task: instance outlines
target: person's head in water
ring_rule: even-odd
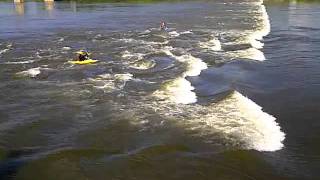
[[[81,50],[76,52],[77,55],[76,60],[81,61],[83,61],[89,59],[90,52],[89,54],[88,52],[84,50]]]
[[[167,25],[165,21],[161,21],[160,24],[160,29],[162,30],[166,30],[167,29]]]

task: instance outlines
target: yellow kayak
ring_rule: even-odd
[[[95,63],[99,61],[98,60],[88,59],[89,60],[79,61],[68,61],[69,63],[82,65]]]

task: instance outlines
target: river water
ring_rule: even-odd
[[[137,4],[133,3],[87,3],[65,2],[46,3],[28,2],[21,4],[0,2],[0,179],[121,179],[125,180],[202,179],[319,179],[320,155],[319,118],[320,106],[320,50],[320,24],[320,4],[271,3],[254,0],[219,0],[215,1],[196,1]],[[68,62],[78,49],[87,49],[99,63],[87,65],[73,65]],[[162,19],[168,23],[168,31],[160,31],[158,27]]]

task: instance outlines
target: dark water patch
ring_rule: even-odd
[[[18,150],[14,150],[6,151],[2,149],[0,150],[1,154],[0,163],[0,178],[3,179],[7,180],[11,179],[15,179],[17,172],[28,162],[28,158],[25,158],[29,156],[29,157],[33,154],[38,151],[38,150],[34,148],[30,148],[30,149],[25,148],[25,149]]]
[[[111,155],[109,158],[105,158],[109,153],[97,150],[65,150],[49,156],[43,159],[30,163],[20,170],[17,179],[39,179],[43,178],[52,179],[60,179],[64,177],[83,179],[89,178],[98,179],[102,178],[133,179],[147,178],[150,179],[161,179],[165,178],[174,179],[207,179],[210,177],[215,177],[219,179],[268,179],[264,176],[273,177],[278,177],[274,174],[266,173],[263,169],[273,170],[267,164],[259,159],[256,155],[242,151],[232,151],[221,154],[214,155],[193,155],[189,153],[184,153],[184,148],[177,145],[170,146],[164,145],[147,148],[127,156],[123,156]],[[91,162],[96,158],[100,159],[98,163]],[[54,178],[50,176],[51,172],[55,174]],[[177,168],[183,171],[176,171]],[[50,172],[49,174],[41,172]],[[281,179],[288,179],[284,177]]]
[[[206,105],[214,103],[216,103],[225,99],[229,97],[234,91],[234,90],[230,88],[226,88],[224,89],[219,89],[219,91],[215,91],[215,93],[214,94],[206,95],[199,95],[198,98],[198,103],[202,105]]]
[[[21,167],[25,164],[25,162],[20,160],[7,160],[0,162],[0,178],[4,180],[14,179],[16,174]]]
[[[222,48],[224,51],[233,51],[244,50],[250,48],[252,48],[252,45],[250,44],[238,44],[234,45],[223,45]]]
[[[44,178],[49,179],[58,179],[67,177],[70,178],[82,178],[81,174],[84,173],[81,164],[85,164],[90,162],[90,160],[98,158],[105,155],[115,153],[111,151],[95,149],[68,149],[66,150],[61,150],[51,154],[45,156],[36,160],[26,163],[24,167],[19,170],[16,176],[16,179],[40,179]]]
[[[235,89],[236,89],[238,82],[248,78],[248,76],[251,76],[246,72],[250,70],[250,66],[240,65],[242,64],[246,64],[239,61],[233,61],[235,62],[225,64],[218,67],[212,67],[208,69],[201,72],[200,76],[194,77],[188,77],[192,84],[196,89],[195,92],[196,92],[198,96],[203,97],[209,96],[213,97],[214,96],[222,93],[223,94],[231,91]]]

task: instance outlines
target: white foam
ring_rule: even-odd
[[[152,31],[148,30],[144,30],[146,31],[143,31],[143,33],[150,33]]]
[[[197,136],[201,137],[203,141],[209,144],[222,144],[233,147],[244,149],[254,149],[260,151],[273,151],[280,150],[283,146],[283,141],[285,136],[276,120],[276,118],[269,114],[262,111],[262,108],[250,99],[235,91],[224,99],[216,103],[214,103],[204,106],[198,104],[186,105],[176,105],[159,102],[158,106],[153,106],[158,113],[168,117],[173,117],[177,120],[178,126],[181,125],[181,127],[191,131],[193,136]],[[177,97],[174,101],[178,101],[180,97]],[[189,96],[189,94],[185,94],[184,96]],[[175,91],[178,89],[173,89],[171,90]]]
[[[184,34],[192,34],[194,33],[190,30],[191,31],[184,31],[180,33],[181,35]]]
[[[0,50],[0,55],[5,53],[11,49],[2,49],[4,50]]]
[[[122,52],[122,58],[128,59],[135,58],[138,60],[141,60],[143,58],[144,54],[140,53],[134,53],[127,51],[129,50],[124,50],[126,51]]]
[[[71,50],[71,47],[66,46],[61,49],[63,50]]]
[[[214,51],[221,51],[222,47],[221,49],[221,44],[219,40],[218,39],[214,39],[214,38],[212,39],[207,42],[200,42],[199,45],[202,49],[203,48],[208,49]]]
[[[11,43],[7,45],[6,44],[6,48],[1,50],[0,51],[0,55],[5,53],[11,49],[12,48],[12,44]],[[1,44],[0,43],[0,45],[1,45]]]
[[[225,53],[227,54],[225,55],[232,57],[234,59],[240,58],[249,59],[260,61],[264,61],[266,59],[263,52],[255,48],[247,48],[249,49],[234,51]]]
[[[122,38],[124,39],[119,39],[119,41],[122,41],[126,43],[133,43],[145,45],[163,45],[168,43],[170,41],[158,42],[151,41],[139,40],[131,38]]]
[[[171,47],[165,47],[167,48],[163,49],[163,52],[172,57],[176,59],[181,62],[185,63],[187,65],[187,69],[185,73],[184,72],[184,77],[189,76],[196,76],[200,75],[201,71],[205,69],[207,69],[207,64],[200,59],[192,56],[191,54],[187,54],[180,56],[175,56],[170,50],[174,49]]]
[[[100,34],[98,34],[93,37],[95,38],[99,38],[103,36]]]
[[[40,67],[36,67],[38,68],[32,68],[25,71],[24,71],[17,73],[19,75],[31,77],[35,77],[41,73],[41,71]]]
[[[251,2],[242,2],[245,4],[258,5],[262,5],[264,1],[265,0],[257,0],[259,1]],[[241,3],[240,2],[240,4],[241,4]]]
[[[254,13],[258,14],[254,16],[256,24],[255,26],[257,26],[252,30],[246,31],[241,33],[241,32],[238,33],[243,34],[241,38],[240,38],[234,43],[239,44],[246,44],[248,43],[253,47],[246,50],[241,50],[237,51],[237,53],[229,53],[235,55],[236,58],[238,54],[240,58],[245,58],[262,61],[266,59],[262,51],[258,50],[263,48],[264,47],[264,43],[260,41],[262,41],[264,36],[268,35],[270,32],[270,23],[268,15],[265,6],[260,3],[262,2],[257,2],[259,3],[253,3],[254,6],[255,4],[258,8],[256,12]],[[247,55],[244,54],[247,53]]]
[[[152,60],[139,60],[130,65],[131,68],[143,70],[149,69],[154,67],[157,64]]]
[[[106,92],[110,92],[123,89],[126,84],[126,82],[132,79],[133,75],[129,73],[124,73],[126,74],[104,74],[100,75],[96,78],[91,78],[87,79],[92,83],[93,83],[93,86],[98,89],[102,89]]]
[[[172,102],[174,102],[180,104],[188,104],[197,102],[197,97],[195,93],[193,92],[194,88],[189,81],[186,80],[185,77],[190,76],[199,76],[202,70],[207,68],[207,64],[202,61],[201,59],[193,57],[192,55],[188,54],[187,54],[180,56],[176,56],[170,51],[174,48],[170,47],[163,48],[163,52],[179,61],[186,64],[186,70],[182,75],[182,76],[168,82],[164,83],[164,84],[161,89],[152,94],[162,99],[167,99]]]
[[[35,62],[35,60],[26,60],[28,61],[23,61],[9,62],[11,61],[7,62],[2,63],[4,64],[27,64]]]
[[[256,30],[248,36],[248,39],[252,47],[259,49],[263,48],[264,43],[260,42],[263,38],[265,36],[269,34],[271,29],[270,24],[269,16],[268,15],[265,6],[261,4],[259,4],[259,7],[258,12],[260,15],[256,17],[260,17],[257,20],[258,25]]]
[[[187,71],[185,72],[185,76],[196,76],[200,75],[201,71],[205,69],[207,69],[207,64],[200,59],[198,58],[196,58],[189,54],[185,55],[179,56],[176,58],[181,62],[185,62],[187,65]]]
[[[253,37],[251,38],[249,38],[249,43],[250,41],[251,46],[257,49],[262,49],[264,47],[264,43],[263,43],[260,41]]]
[[[181,35],[176,31],[172,31],[168,33],[171,37],[177,37]]]
[[[133,75],[129,73],[124,73],[126,74],[116,74],[114,75],[115,79],[123,81],[127,81],[132,79]]]
[[[285,134],[281,131],[280,126],[276,122],[274,117],[262,111],[262,107],[259,106],[251,100],[244,96],[238,92],[234,92],[231,96],[224,100],[218,103],[211,107],[214,113],[203,117],[201,121],[207,125],[219,131],[232,140],[236,143],[243,142],[244,147],[248,149],[254,149],[260,151],[273,151],[281,149],[283,146],[282,141],[284,140]]]
[[[196,94],[192,91],[194,88],[189,81],[182,77],[177,78],[177,79],[164,83],[161,89],[154,92],[153,95],[161,99],[169,100],[169,101],[182,104],[186,104],[195,103],[197,100]]]

